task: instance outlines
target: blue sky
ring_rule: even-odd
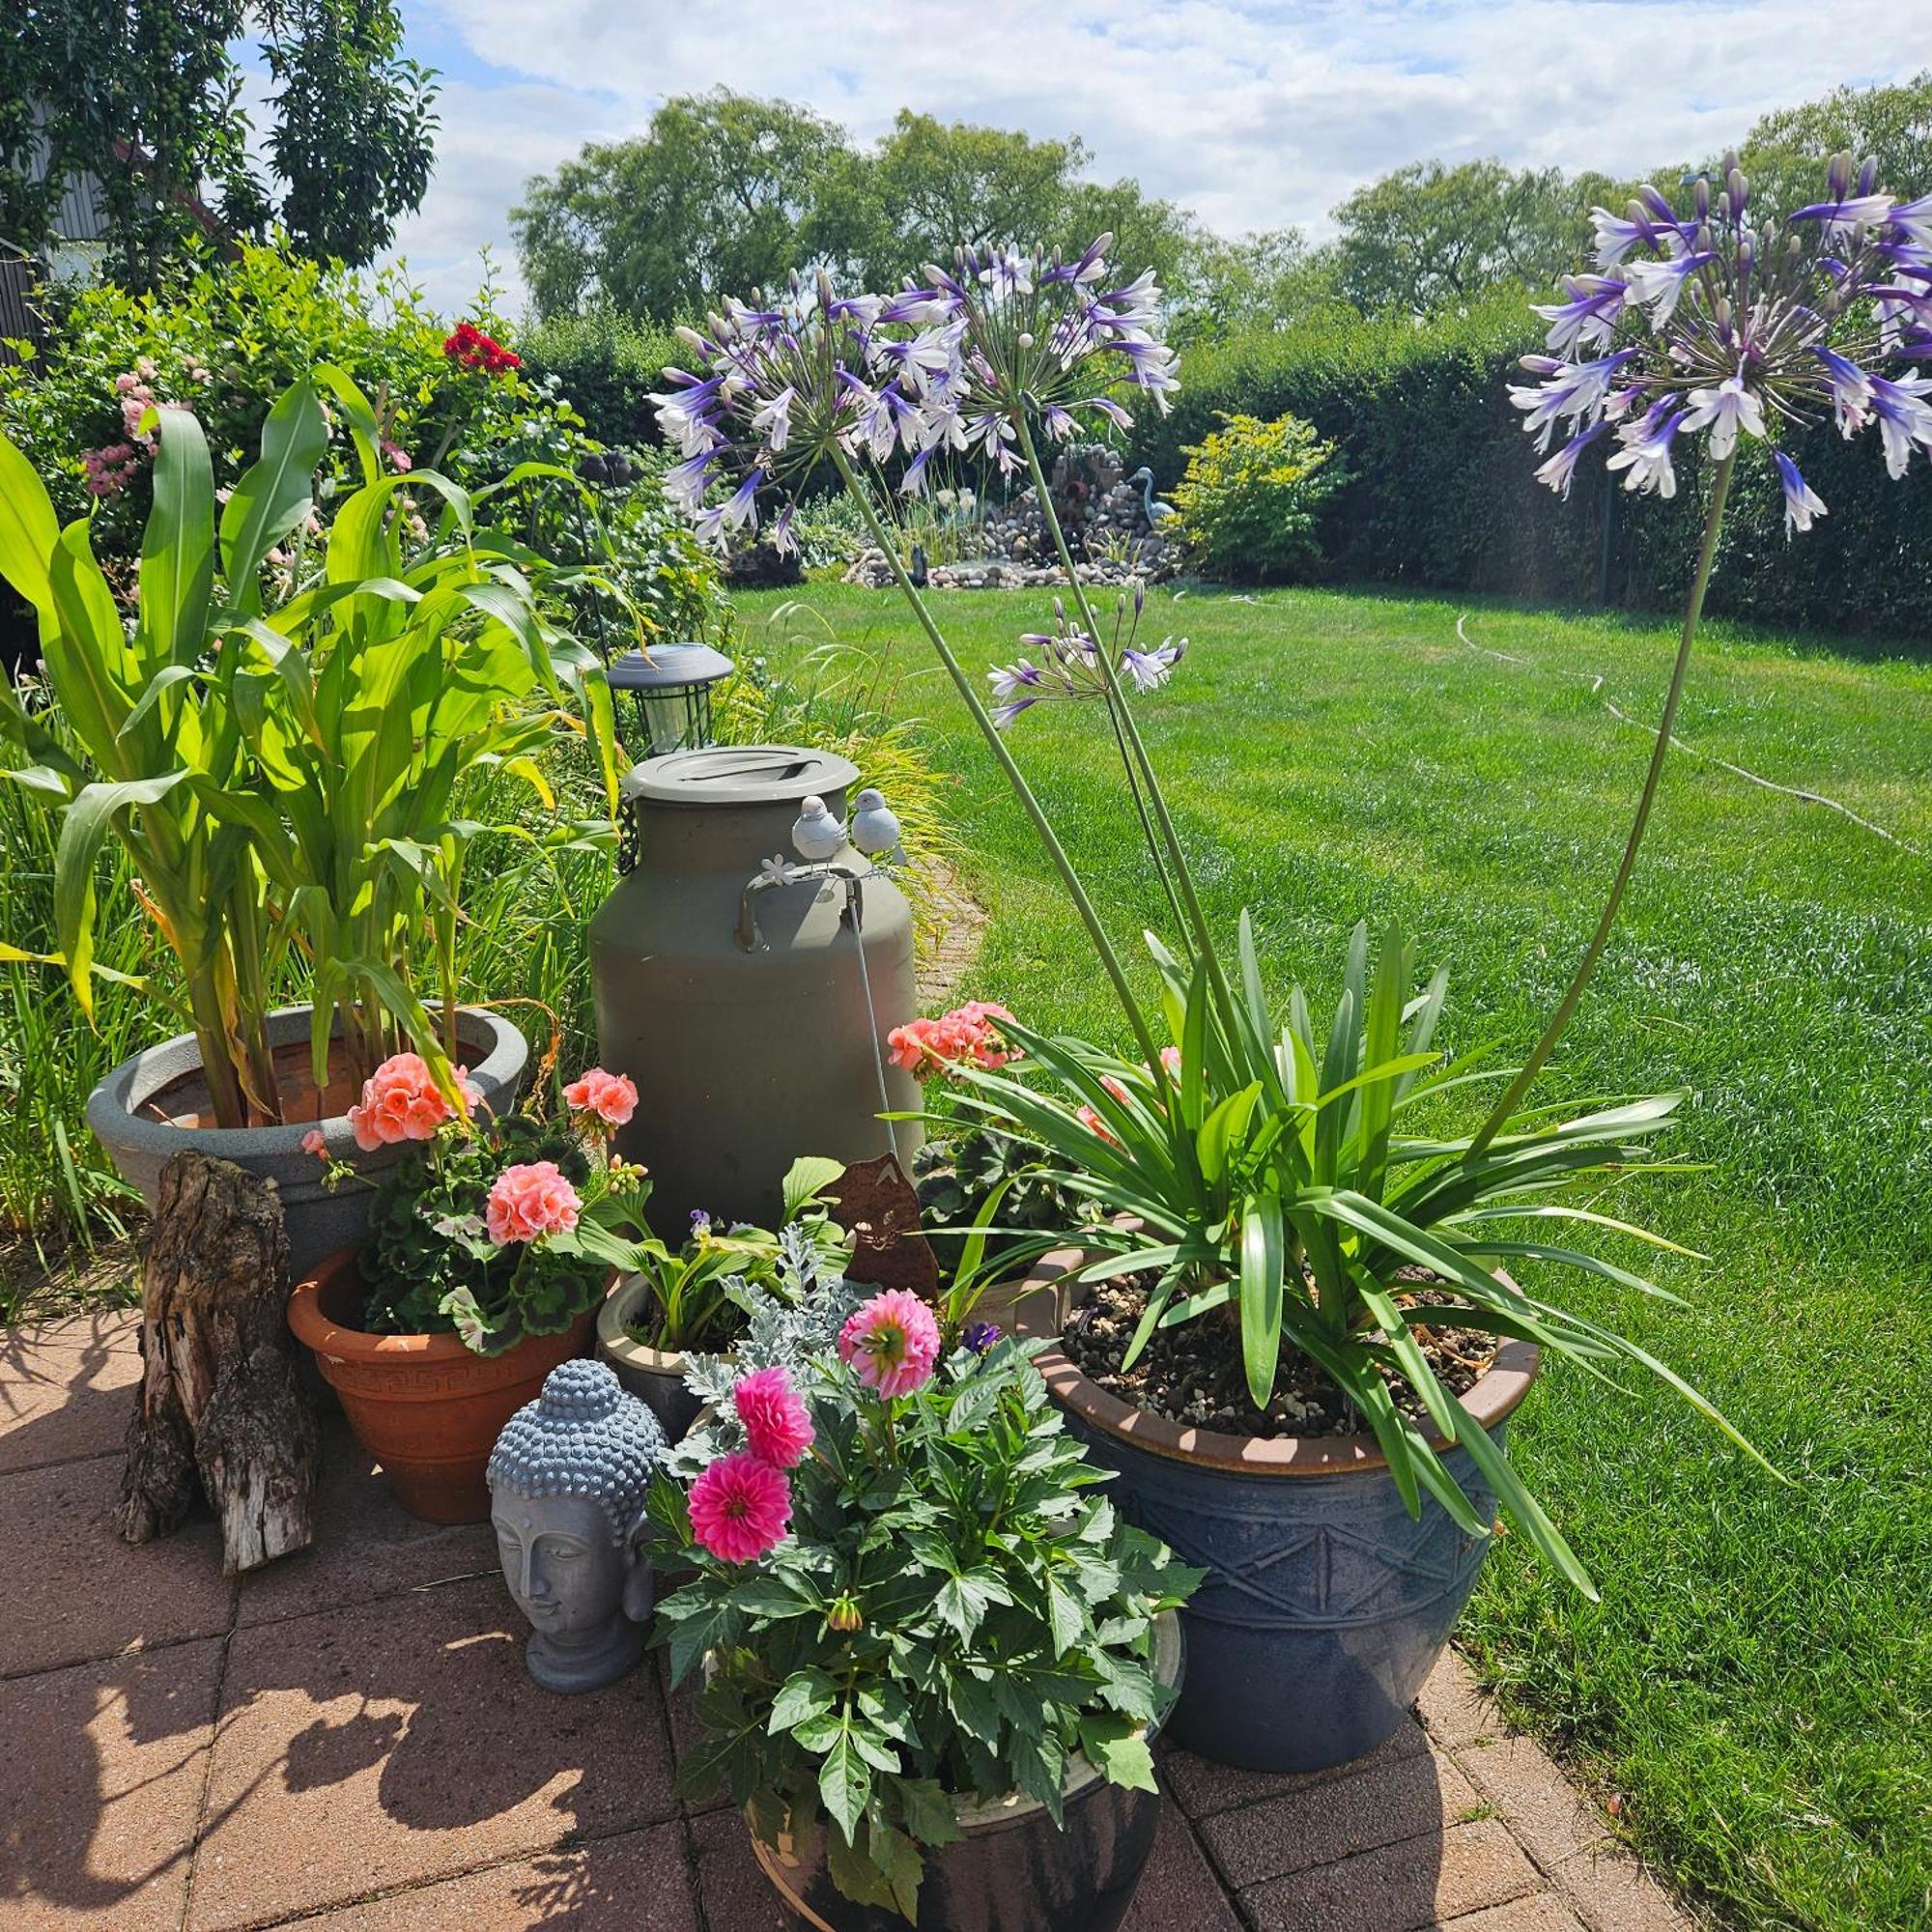
[[[491,246],[513,311],[520,299],[506,216],[526,179],[594,140],[638,132],[665,97],[721,85],[805,101],[866,139],[877,138],[899,106],[1046,135],[1081,134],[1103,177],[1130,174],[1230,233],[1295,222],[1319,236],[1332,207],[1357,184],[1413,158],[1497,156],[1511,164],[1633,171],[1716,153],[1768,108],[1811,98],[1837,84],[1899,80],[1932,60],[1932,0],[1342,0],[1294,5],[1260,0],[1146,0],[1131,6],[1085,0],[879,0],[867,10],[848,0],[402,0],[412,54],[444,73],[438,172],[424,209],[403,226],[398,247],[440,304],[460,307],[479,279],[479,249]]]

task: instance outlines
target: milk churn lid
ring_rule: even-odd
[[[677,751],[640,762],[622,778],[620,789],[624,800],[695,809],[800,801],[812,793],[820,796],[850,787],[860,776],[858,767],[845,757],[831,753],[786,746],[733,747]]]

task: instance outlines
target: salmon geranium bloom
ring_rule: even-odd
[[[639,1092],[633,1080],[626,1075],[611,1073],[600,1067],[592,1067],[563,1089],[563,1098],[570,1109],[587,1122],[593,1120],[608,1128],[621,1127],[633,1118],[639,1101]]]
[[[919,1018],[892,1030],[887,1040],[893,1063],[923,1080],[935,1072],[967,1064],[993,1071],[1021,1056],[1002,1039],[996,1023],[1012,1018],[1009,1009],[999,1003],[972,1001],[936,1018]]]
[[[582,1202],[572,1184],[554,1161],[545,1161],[508,1166],[493,1183],[486,1202],[485,1218],[489,1238],[498,1246],[531,1241],[549,1234],[575,1230]]]
[[[431,1139],[443,1122],[454,1118],[456,1111],[438,1085],[425,1060],[413,1052],[391,1055],[364,1082],[358,1103],[349,1109],[347,1117],[358,1150],[368,1153],[384,1145]],[[458,1067],[454,1077],[468,1108],[482,1105],[482,1094],[468,1078],[468,1068]]]

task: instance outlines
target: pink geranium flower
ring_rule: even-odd
[[[401,1052],[383,1063],[363,1084],[358,1104],[352,1106],[347,1116],[358,1149],[368,1153],[385,1144],[429,1139],[455,1112],[420,1055]],[[482,1104],[482,1093],[469,1080],[467,1067],[455,1070],[455,1081],[468,1106],[473,1108]]]
[[[987,1070],[995,1070],[1020,1055],[1001,1038],[996,1022],[1013,1017],[1003,1005],[974,1000],[936,1018],[919,1018],[893,1030],[887,1037],[893,1062],[922,1080],[934,1073],[968,1062]]]
[[[793,1389],[786,1370],[773,1366],[742,1378],[733,1390],[734,1406],[745,1429],[750,1452],[775,1468],[789,1469],[799,1464],[812,1443],[814,1433],[806,1406]]]
[[[600,1067],[593,1067],[563,1089],[564,1101],[575,1114],[590,1117],[612,1128],[624,1125],[633,1118],[639,1101],[639,1092],[633,1080],[626,1075],[612,1074]]]
[[[782,1541],[791,1518],[789,1482],[781,1471],[749,1452],[738,1452],[714,1461],[694,1481],[688,1498],[693,1534],[703,1548],[724,1561],[736,1564],[755,1561]]]
[[[881,1399],[891,1400],[917,1390],[929,1378],[940,1349],[939,1325],[925,1303],[907,1290],[882,1292],[856,1311],[843,1325],[838,1344],[838,1354]]]
[[[303,1151],[320,1158],[327,1158],[327,1146],[325,1133],[321,1127],[315,1127],[308,1130],[303,1136],[300,1144]]]
[[[551,1233],[572,1231],[577,1225],[582,1201],[554,1161],[516,1164],[505,1169],[493,1183],[486,1204],[485,1219],[489,1236],[497,1246],[531,1241]]]

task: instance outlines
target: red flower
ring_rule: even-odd
[[[503,347],[469,322],[464,320],[444,341],[441,353],[461,366],[492,376],[505,374],[521,367],[521,358]]]

